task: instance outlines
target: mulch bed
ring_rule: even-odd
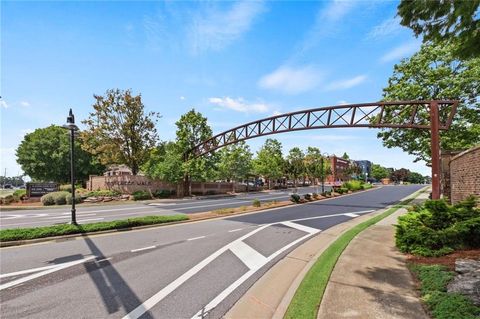
[[[407,261],[412,263],[423,264],[440,264],[446,266],[451,270],[455,270],[455,259],[480,259],[480,249],[472,249],[470,250],[462,250],[456,251],[448,255],[443,256],[439,257],[424,257],[409,255],[407,257]]]

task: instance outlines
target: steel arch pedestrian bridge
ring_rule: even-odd
[[[257,137],[287,132],[315,129],[332,128],[348,128],[352,127],[375,128],[426,129],[431,130],[432,170],[433,198],[439,198],[439,177],[440,173],[439,160],[439,130],[447,130],[451,124],[459,101],[445,100],[430,100],[428,101],[409,101],[379,102],[330,106],[304,110],[269,117],[244,124],[218,134],[198,144],[185,155],[185,159],[201,156],[233,143]]]

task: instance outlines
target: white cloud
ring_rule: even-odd
[[[21,101],[20,103],[19,101],[20,106],[25,107],[27,107],[31,105],[28,101]]]
[[[183,96],[180,96],[179,98],[180,100],[184,100],[187,99]]]
[[[329,91],[347,89],[351,88],[358,85],[362,83],[367,79],[367,75],[359,75],[352,78],[333,82],[325,87],[325,90]]]
[[[317,13],[314,24],[306,34],[299,47],[298,46],[297,54],[301,54],[316,45],[321,38],[333,32],[337,32],[339,28],[338,25],[341,19],[345,17],[358,3],[358,1],[334,0],[327,5],[323,7]]]
[[[380,24],[374,27],[367,35],[367,39],[371,39],[373,40],[385,37],[394,35],[399,33],[402,28],[400,21],[401,20],[398,16],[394,18],[390,18],[385,20]]]
[[[344,105],[348,104],[348,102],[344,100],[341,100],[336,103],[339,105]]]
[[[0,108],[5,108],[5,109],[9,107],[9,106],[6,101],[2,100],[0,100]]]
[[[250,29],[256,17],[265,10],[263,1],[237,1],[227,10],[220,11],[209,6],[207,11],[197,15],[192,18],[192,23],[189,29],[189,38],[193,53],[199,53],[203,51],[223,49]]]
[[[283,114],[283,113],[277,110],[275,110],[272,114],[272,116],[275,116]]]
[[[382,56],[380,60],[383,63],[401,59],[409,56],[414,53],[419,49],[421,45],[421,41],[411,41],[394,48]]]
[[[235,98],[225,97],[221,98],[219,97],[213,97],[209,98],[209,102],[222,108],[225,108],[240,112],[247,113],[265,113],[270,110],[270,106],[267,104],[259,102],[260,103],[250,103],[241,98],[233,99]]]
[[[307,66],[296,68],[286,66],[282,66],[271,73],[264,76],[259,80],[258,84],[261,88],[281,91],[288,94],[296,94],[311,90],[319,85],[321,78],[320,72],[315,68],[311,66]]]

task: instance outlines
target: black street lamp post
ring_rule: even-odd
[[[325,180],[324,163],[324,157],[325,155],[328,159],[328,154],[321,154],[321,184],[322,194],[325,193],[324,184]]]
[[[74,163],[75,159],[74,152],[74,142],[75,132],[78,131],[78,127],[75,124],[75,119],[73,113],[71,108],[69,114],[67,118],[67,124],[63,125],[63,128],[70,130],[70,159],[71,181],[72,202],[71,213],[71,225],[77,225],[76,216],[76,210],[75,205],[76,201],[75,192],[75,170]]]

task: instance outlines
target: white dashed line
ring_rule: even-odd
[[[245,228],[240,228],[236,229],[230,230],[227,232],[235,232],[243,230]]]
[[[198,236],[200,237],[196,237],[187,239],[187,241],[191,241],[201,239],[207,237],[205,236]]]
[[[149,247],[138,248],[140,249],[135,249],[131,250],[131,252],[135,252],[147,250],[156,248],[156,246],[147,246]]]

